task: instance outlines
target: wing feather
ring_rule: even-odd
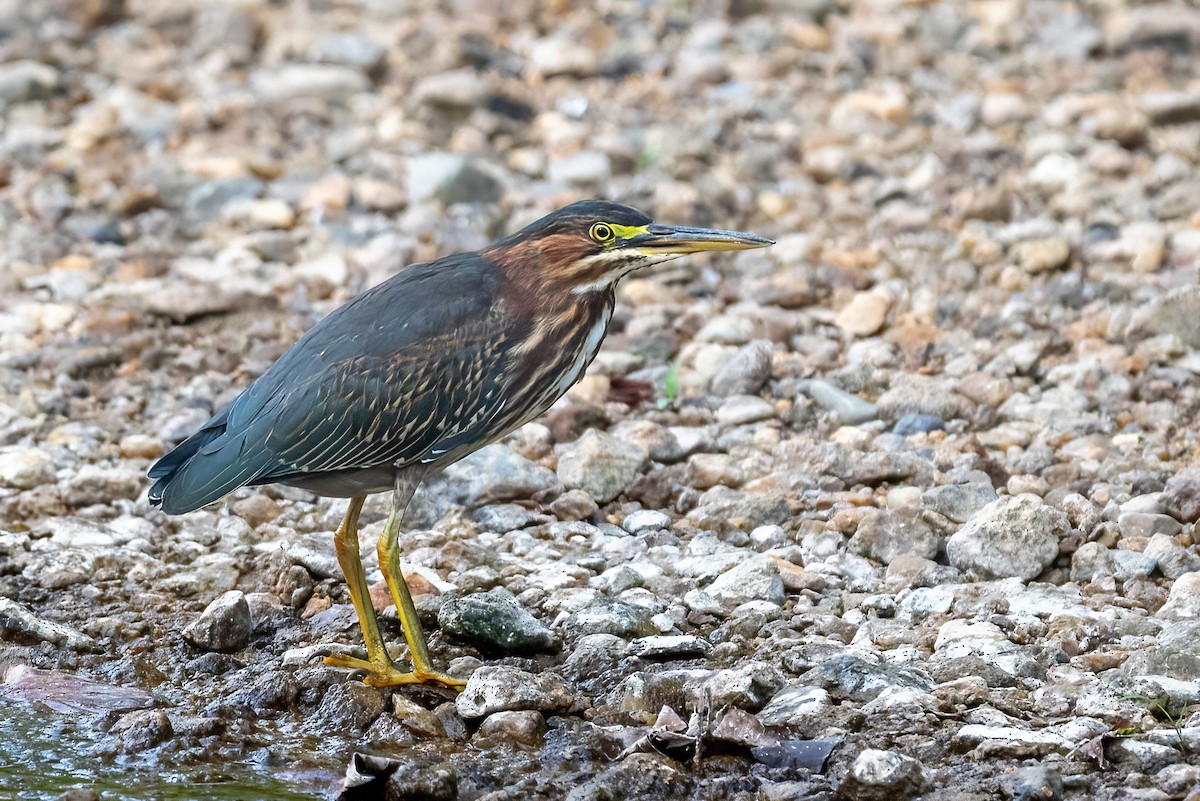
[[[199,508],[248,483],[423,460],[449,440],[458,448],[470,429],[479,431],[495,413],[482,385],[495,376],[508,349],[506,320],[498,293],[497,271],[477,254],[462,254],[408,269],[354,299],[318,323],[225,409],[151,468],[150,476],[157,479],[150,498],[172,514]]]

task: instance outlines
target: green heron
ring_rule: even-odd
[[[738,232],[658,225],[642,212],[612,202],[586,201],[570,205],[477,252],[458,254],[409,267],[338,308],[314,326],[234,400],[151,468],[150,502],[169,514],[187,513],[216,501],[243,486],[283,482],[325,496],[351,498],[343,521],[334,536],[336,551],[362,631],[368,657],[326,656],[326,664],[367,671],[365,681],[376,686],[430,682],[461,688],[463,681],[433,669],[422,627],[400,567],[398,540],[404,511],[422,479],[541,415],[581,377],[599,349],[614,310],[616,282],[633,270],[693,252],[759,248],[774,244],[770,239]],[[359,552],[358,519],[366,494],[392,490],[392,507],[377,543],[380,568],[398,611],[413,666],[401,672],[388,654],[375,614]]]

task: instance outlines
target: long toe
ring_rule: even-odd
[[[466,680],[456,678],[444,673],[433,671],[415,671],[403,672],[393,669],[389,671],[372,671],[364,678],[364,682],[372,686],[379,687],[395,686],[413,684],[438,684],[456,691],[461,691],[466,684]]]
[[[383,687],[416,684],[435,684],[459,691],[466,685],[466,680],[457,678],[442,672],[424,669],[409,671],[401,671],[393,663],[378,664],[362,658],[341,654],[335,654],[324,657],[324,663],[329,666],[363,671],[367,674],[363,678],[364,683],[376,687]]]
[[[375,666],[368,660],[344,654],[334,654],[323,657],[324,664],[333,667],[346,668],[356,670],[364,670],[370,672],[375,671]]]

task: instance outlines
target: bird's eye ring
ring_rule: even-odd
[[[596,241],[602,243],[607,242],[613,239],[615,235],[611,226],[605,223],[595,223],[590,230],[590,236]]]

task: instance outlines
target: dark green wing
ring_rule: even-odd
[[[156,480],[149,498],[171,514],[189,511],[217,500],[242,485],[366,467],[436,461],[465,441],[474,441],[502,405],[503,394],[495,378],[508,347],[494,268],[476,254],[461,254],[410,268],[352,300],[318,323],[224,410],[152,467],[148,475]]]

